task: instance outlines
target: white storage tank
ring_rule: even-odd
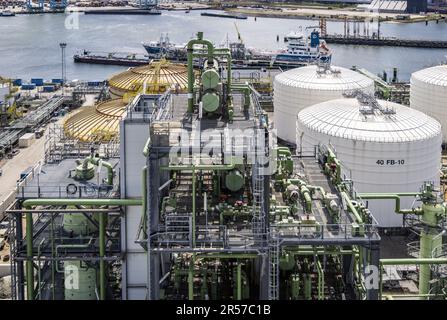
[[[447,144],[447,65],[442,65],[429,68],[418,71],[412,74],[410,82],[410,106],[415,109],[423,112],[437,119],[442,124],[443,138],[443,142]]]
[[[341,98],[344,92],[350,91],[358,89],[370,93],[374,93],[374,81],[357,72],[341,67],[332,67],[327,70],[322,70],[314,65],[294,69],[284,72],[276,76],[274,80],[274,123],[279,138],[288,142],[295,143],[296,137],[296,117],[299,112],[306,107],[325,101]]]
[[[387,101],[377,100],[378,105],[389,113],[374,109],[373,114],[368,114],[367,110],[371,110],[354,98],[350,99],[339,99],[321,103],[302,110],[297,116],[297,147],[304,153],[314,150],[314,146],[320,143],[331,144],[342,163],[345,176],[353,180],[355,189],[359,192],[412,192],[419,191],[424,181],[432,181],[439,187],[439,176],[441,153],[441,127],[439,122],[419,111]],[[402,227],[402,216],[394,213],[394,202],[389,200],[369,200],[369,207],[379,223],[381,227]],[[404,198],[401,204],[403,208],[410,208],[415,198]]]

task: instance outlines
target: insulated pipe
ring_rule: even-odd
[[[421,209],[411,209],[407,210],[401,209],[401,205],[400,207],[401,201],[400,197],[412,197],[420,195],[422,193],[416,192],[410,192],[406,193],[385,194],[379,193],[359,193],[358,196],[362,199],[390,199],[395,200],[395,212],[401,214],[421,214],[423,213]]]
[[[241,268],[241,264],[239,261],[237,264],[237,295],[236,299],[238,300],[242,300],[242,284],[241,275],[242,271]]]
[[[196,176],[195,169],[193,166],[192,175],[192,247],[195,248],[196,236],[196,189]]]
[[[106,300],[106,265],[104,260],[106,248],[106,219],[107,213],[100,213],[99,216],[99,253],[100,261],[99,259],[100,268],[99,266],[100,278],[100,300]]]
[[[147,201],[148,203],[147,194],[147,166],[144,166],[142,172],[142,202],[141,200],[142,206],[142,210],[143,228],[143,232],[146,237],[147,237]]]
[[[213,60],[214,45],[208,40],[203,40],[203,33],[198,31],[197,35],[197,39],[190,40],[187,45],[187,57],[188,79],[188,107],[187,111],[192,114],[193,110],[193,104],[194,82],[194,77],[193,62],[194,52],[193,45],[198,44],[207,45],[208,52],[207,56],[210,61]],[[230,62],[231,64],[231,59]]]
[[[178,171],[187,171],[202,170],[223,171],[227,171],[232,170],[236,167],[235,166],[234,164],[224,164],[220,165],[179,165],[161,166],[160,168],[161,170]]]
[[[352,203],[351,200],[347,194],[344,191],[339,194],[345,199],[345,201],[351,212],[355,217],[357,223],[359,224],[363,224],[363,220],[361,216],[359,214],[357,210]]]
[[[95,206],[137,206],[142,204],[141,199],[26,199],[22,205],[28,210],[30,210],[32,206],[46,205],[57,206],[74,206],[78,205]],[[34,297],[34,274],[32,258],[33,258],[33,221],[32,212],[26,212],[26,241],[27,261],[26,265],[27,285],[27,299],[31,301]]]
[[[304,199],[306,206],[306,210],[307,212],[311,212],[312,206],[312,200],[311,198],[309,189],[304,185],[303,184],[300,188],[300,192]]]
[[[144,146],[143,150],[143,154],[146,158],[149,154],[150,150],[151,140],[149,136]]]
[[[113,185],[113,176],[114,178],[113,166],[109,163],[105,161],[102,161],[101,158],[89,157],[84,160],[84,163],[88,163],[89,162],[93,164],[94,165],[99,166],[100,160],[102,166],[106,167],[106,168],[108,172],[107,184],[109,185]]]

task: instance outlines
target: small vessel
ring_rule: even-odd
[[[186,60],[187,54],[186,48],[186,44],[176,45],[178,44],[171,43],[167,33],[165,36],[163,33],[158,41],[153,41],[146,43],[143,42],[142,44],[148,54],[150,58],[159,59],[164,56],[168,59],[172,60],[181,61]]]
[[[15,13],[9,10],[2,10],[4,11],[0,12],[0,16],[5,17],[10,17],[15,16]]]
[[[332,54],[325,41],[320,39],[319,31],[314,29],[310,34],[310,37],[306,34],[300,31],[298,32],[289,33],[284,40],[288,43],[287,50],[278,53],[274,58],[275,62],[281,61],[309,63],[318,62],[330,63]],[[307,27],[306,30],[309,29],[314,27]]]

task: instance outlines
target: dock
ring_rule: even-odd
[[[99,15],[160,15],[163,13],[162,12],[158,10],[134,9],[113,9],[107,10],[109,9],[105,9],[101,10],[88,10],[84,11],[84,14],[89,15],[94,15],[92,14]]]
[[[354,45],[377,46],[409,47],[420,48],[447,49],[447,41],[429,40],[404,39],[390,38],[378,38],[356,37],[344,37],[340,35],[326,35],[322,37],[327,43],[334,44]]]

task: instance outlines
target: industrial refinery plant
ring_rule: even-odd
[[[446,196],[447,164],[442,162],[447,139],[447,65],[442,65],[415,72],[411,78],[408,107],[391,98],[396,89],[359,68],[346,69],[321,60],[306,66],[276,71],[236,70],[230,49],[215,46],[201,31],[187,43],[187,64],[171,62],[162,59],[115,74],[95,89],[85,87],[67,88],[74,97],[94,92],[97,98],[91,106],[73,109],[63,121],[51,123],[44,134],[44,158],[17,182],[12,201],[5,210],[8,219],[12,300],[396,300],[400,299],[445,300],[447,296]],[[272,92],[271,108],[267,107],[266,91]]]

